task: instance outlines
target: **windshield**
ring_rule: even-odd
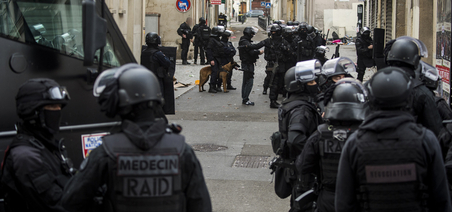
[[[51,48],[63,54],[80,59],[84,57],[82,33],[82,1],[78,0],[59,0],[51,1],[53,3],[48,3],[49,1],[10,1],[1,1],[0,6],[0,13],[2,17],[0,21],[0,36],[23,42],[36,44]],[[104,55],[104,65],[111,66],[119,66],[121,65],[114,51],[114,44],[113,46],[111,40],[107,35],[107,44]],[[99,58],[100,52],[98,50],[95,57]]]

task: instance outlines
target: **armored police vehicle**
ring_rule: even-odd
[[[0,157],[3,158],[4,151],[15,134],[15,123],[20,120],[16,114],[15,96],[20,86],[30,78],[50,78],[55,80],[62,86],[66,87],[70,95],[70,100],[68,104],[62,111],[62,120],[60,133],[58,137],[64,138],[69,155],[76,168],[91,150],[100,145],[102,136],[108,134],[114,127],[119,125],[118,119],[109,119],[102,113],[92,90],[96,78],[103,70],[129,63],[137,62],[104,2],[100,0],[40,0],[6,0],[0,2],[0,113]]]

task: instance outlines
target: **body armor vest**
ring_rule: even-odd
[[[427,168],[422,145],[425,133],[425,129],[414,123],[406,123],[395,129],[389,129],[379,133],[368,131],[358,131],[356,144],[357,148],[356,166],[359,189],[357,197],[361,204],[361,211],[392,211],[396,212],[405,211],[426,211],[427,197],[427,186],[423,184],[422,177],[426,175]]]
[[[320,164],[321,170],[320,176],[321,188],[331,191],[335,191],[338,168],[339,162],[343,147],[347,139],[356,129],[352,129],[348,127],[341,126],[337,127],[331,126],[333,125],[323,124],[318,126],[318,130],[320,134],[319,148],[318,151],[320,155]]]
[[[224,58],[226,57],[224,47],[225,47],[224,43],[223,43],[220,41],[213,38],[212,37],[211,42],[213,42],[215,43],[214,47],[216,47],[212,49],[213,57],[218,58]]]
[[[141,64],[154,73],[157,77],[162,78],[167,77],[168,73],[166,72],[169,72],[162,67],[161,67],[158,60],[154,59],[155,57],[154,58],[155,53],[159,52],[160,50],[147,47],[142,53],[141,56]]]
[[[172,134],[165,134],[156,146],[148,150],[143,150],[134,145],[127,137],[124,133],[118,133],[103,138],[103,147],[112,160],[112,166],[110,167],[110,175],[113,179],[114,189],[108,192],[114,192],[111,202],[118,212],[137,211],[168,212],[181,212],[185,210],[185,200],[182,191],[181,168],[184,162],[180,160],[185,148],[185,140],[183,136]]]
[[[286,144],[288,136],[289,124],[290,118],[294,110],[294,109],[299,108],[303,106],[305,106],[309,108],[314,111],[316,111],[315,107],[311,104],[305,101],[301,100],[295,100],[281,106],[278,110],[278,115],[279,131],[281,135],[281,157],[285,158],[286,159],[290,158],[290,152]]]

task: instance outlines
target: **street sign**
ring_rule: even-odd
[[[265,8],[271,8],[271,3],[269,2],[267,2],[265,6],[267,7]]]
[[[210,1],[212,5],[221,5],[221,0],[212,0]]]
[[[184,13],[188,11],[191,7],[191,3],[190,0],[176,0],[176,8],[179,12],[183,12]]]
[[[261,7],[265,7],[266,3],[267,2],[261,1]]]

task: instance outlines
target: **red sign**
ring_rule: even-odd
[[[190,0],[177,0],[176,3],[176,9],[180,12],[186,12],[191,8],[191,4]]]
[[[450,69],[444,66],[437,65],[436,67],[438,70],[443,82],[449,84],[450,80]]]
[[[221,5],[221,0],[211,0],[211,4],[214,5]]]

